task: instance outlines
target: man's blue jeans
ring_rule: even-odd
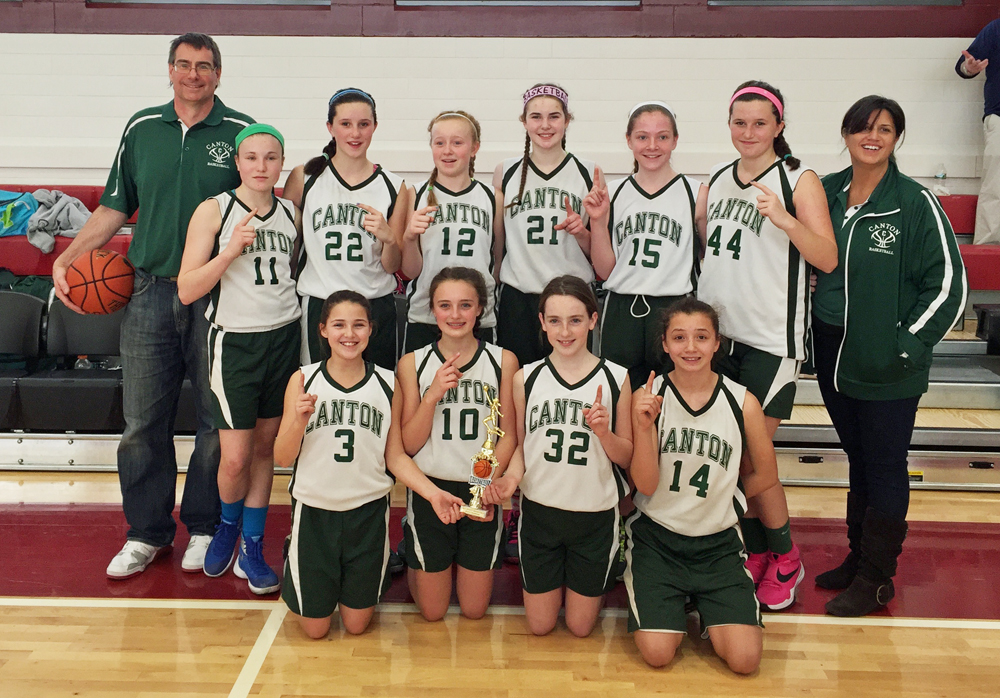
[[[198,428],[194,450],[189,463],[179,518],[191,534],[213,534],[220,514],[217,474],[220,454],[218,434],[211,415],[207,349],[208,322],[205,318],[207,299],[203,298],[187,307],[180,303],[174,281],[137,270],[133,295],[124,312],[120,347],[123,373],[123,405],[126,427],[118,449],[118,468],[125,517],[130,527],[127,538],[159,546],[172,544],[176,528],[172,513],[175,504],[177,468],[173,438],[175,416],[183,380],[187,375],[196,389]]]

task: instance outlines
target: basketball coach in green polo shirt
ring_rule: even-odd
[[[199,427],[186,478],[180,516],[191,537],[182,560],[183,571],[201,572],[206,549],[218,522],[220,505],[217,484],[220,442],[211,417],[207,356],[206,297],[186,307],[178,300],[176,282],[189,220],[199,202],[241,184],[234,162],[234,136],[254,120],[225,106],[215,95],[222,74],[221,54],[215,41],[205,34],[187,33],[171,41],[167,72],[173,92],[172,102],[137,112],[126,126],[98,209],[52,268],[56,294],[66,305],[80,312],[67,298],[66,269],[78,256],[105,245],[138,208],[138,216],[128,256],[136,268],[135,290],[123,317],[121,342],[125,427],[117,455],[124,512],[130,528],[124,546],[107,567],[108,578],[123,579],[140,573],[173,543],[176,525],[172,517],[177,476],[172,427],[182,383],[187,375],[196,388]]]

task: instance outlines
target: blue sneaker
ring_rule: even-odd
[[[203,569],[206,575],[210,577],[218,577],[224,574],[232,564],[236,556],[236,544],[239,538],[241,527],[240,522],[234,523],[221,522],[218,526],[205,554]]]
[[[238,558],[234,567],[234,573],[237,577],[247,580],[250,589],[254,594],[262,595],[276,592],[280,587],[280,583],[276,574],[266,563],[263,556],[263,540],[254,541],[242,538]]]

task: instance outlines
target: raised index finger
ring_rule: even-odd
[[[257,209],[255,208],[250,211],[247,214],[240,222],[240,226],[247,226],[252,218],[257,215]]]
[[[769,195],[773,195],[772,191],[764,185],[757,181],[751,181],[751,185],[759,189],[765,194]]]
[[[596,396],[593,405],[596,406],[601,404],[602,398],[602,390],[603,386],[599,385],[597,389]]]
[[[368,213],[374,215],[378,213],[375,209],[367,205],[358,202],[357,206]]]
[[[651,370],[649,376],[648,380],[645,387],[646,392],[651,394],[653,389],[653,385],[655,378],[655,371]]]

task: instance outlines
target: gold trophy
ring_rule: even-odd
[[[500,403],[498,398],[487,398],[490,408],[490,412],[483,420],[487,432],[486,439],[481,448],[471,459],[473,464],[469,480],[472,497],[469,504],[461,506],[461,512],[479,518],[485,518],[489,511],[482,506],[482,497],[484,489],[490,485],[499,464],[494,454],[494,445],[493,437],[502,438],[505,432],[498,427],[498,418],[503,416],[500,412]]]

